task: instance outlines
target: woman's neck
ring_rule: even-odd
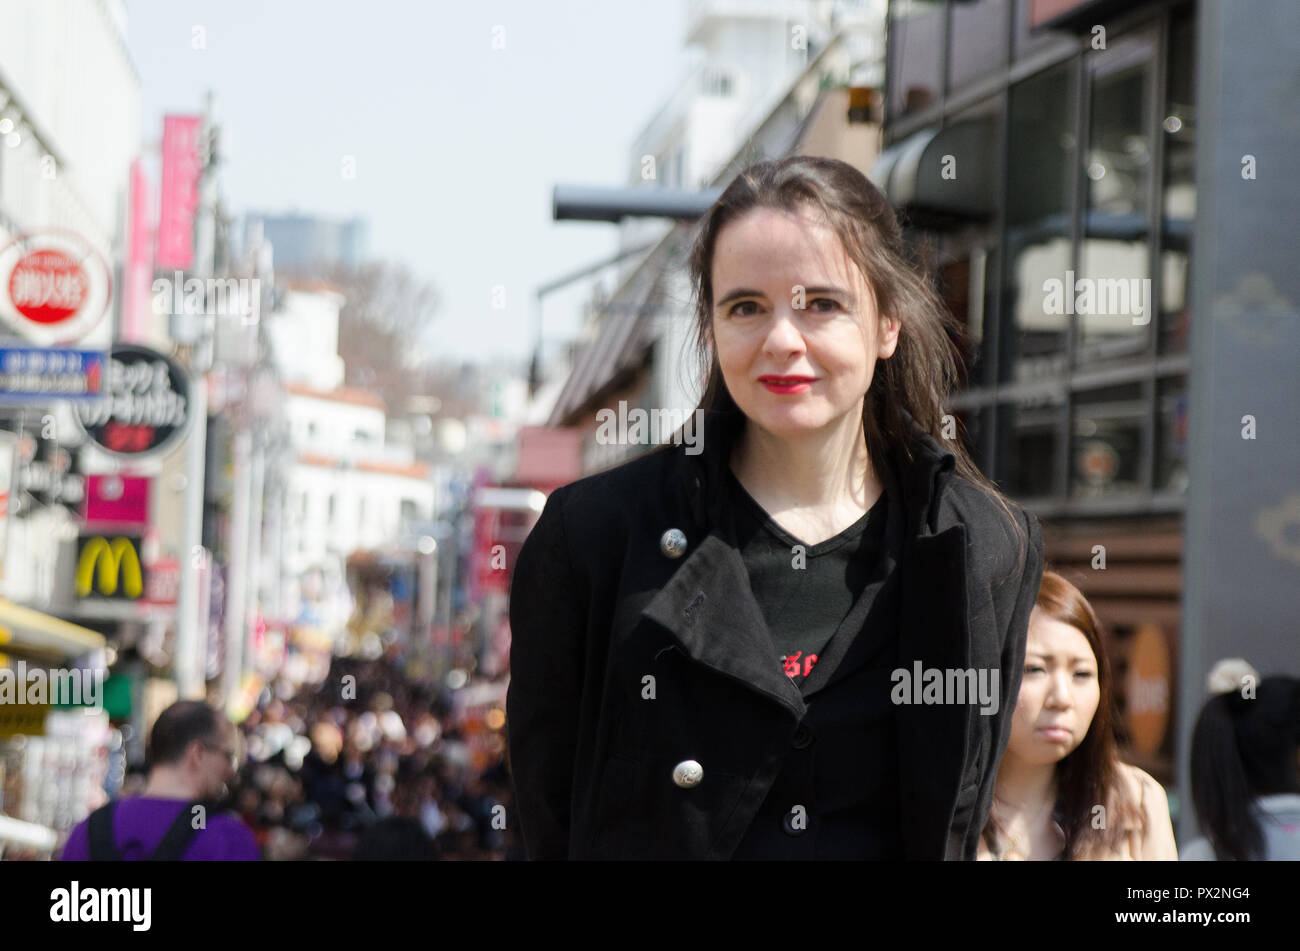
[[[1001,762],[996,783],[995,794],[1007,807],[1018,812],[1034,814],[1056,798],[1056,763],[1040,764],[1026,763],[1008,751]]]
[[[846,414],[839,422],[794,438],[777,436],[750,422],[744,426],[731,455],[731,468],[750,493],[775,509],[816,509],[835,508],[850,500],[855,507],[865,510],[879,496],[881,489],[866,447],[860,411]]]

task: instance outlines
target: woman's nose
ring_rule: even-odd
[[[1068,671],[1063,671],[1051,676],[1048,697],[1049,704],[1058,707],[1069,707],[1072,703],[1072,696],[1070,680],[1070,675]]]
[[[801,353],[805,348],[802,334],[793,316],[778,309],[774,315],[765,342],[765,351],[771,355],[783,357],[791,353]]]

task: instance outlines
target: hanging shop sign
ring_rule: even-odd
[[[100,398],[77,404],[77,419],[91,441],[108,452],[134,459],[163,454],[171,450],[186,432],[192,414],[187,374],[174,360],[149,348],[131,344],[115,344],[109,353]]]
[[[54,348],[0,346],[0,401],[24,403],[32,402],[43,403],[53,399],[80,399],[93,398],[99,394],[105,354],[96,351]]]
[[[112,297],[111,272],[102,255],[89,242],[72,232],[53,230],[20,235],[0,249],[0,316],[22,338],[43,347],[72,343],[82,338],[99,323],[107,311]]]
[[[19,490],[15,496],[14,514],[26,518],[35,507],[63,505],[75,514],[79,511],[85,492],[85,477],[81,470],[78,450],[64,446],[51,434],[46,433],[42,427],[23,428],[16,434],[16,460],[15,487]]]
[[[111,536],[94,534],[81,536],[79,540],[75,582],[75,592],[78,597],[101,597],[136,601],[143,597],[146,590],[146,576],[141,564],[140,552],[141,538],[137,536]]]
[[[107,523],[119,528],[128,526],[143,530],[148,523],[150,491],[152,480],[146,477],[123,476],[116,474],[88,475],[86,479],[83,521],[87,526],[97,526]]]

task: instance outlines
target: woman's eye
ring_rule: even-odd
[[[757,303],[753,301],[742,301],[732,306],[728,313],[733,316],[746,316],[751,315],[756,312]],[[741,308],[754,308],[754,310],[741,311]]]
[[[1030,673],[1042,672],[1046,669],[1037,665],[1029,665],[1025,667],[1024,673]]]
[[[1088,671],[1075,671],[1075,677],[1078,678],[1090,679],[1095,676],[1092,672]]]
[[[811,303],[811,309],[824,313],[828,313],[839,308],[838,303],[832,299],[826,298],[816,298]],[[817,306],[819,305],[827,305],[825,306]]]

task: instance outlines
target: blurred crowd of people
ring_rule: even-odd
[[[322,685],[303,687],[287,699],[274,698],[258,706],[241,724],[240,766],[223,807],[233,810],[253,831],[267,860],[501,860],[517,857],[509,779],[503,754],[493,753],[486,768],[475,768],[473,752],[458,728],[449,692],[409,681],[393,657],[374,659],[335,657]]]

